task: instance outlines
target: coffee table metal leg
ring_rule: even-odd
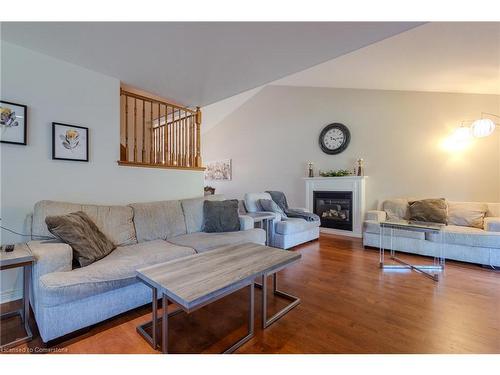
[[[168,299],[167,297],[164,293],[162,296],[162,352],[165,354],[169,353],[168,352]]]
[[[233,353],[237,349],[252,338],[254,335],[254,283],[249,285],[249,292],[248,309],[249,307],[248,316],[248,321],[247,325],[248,329],[247,335],[234,344],[223,352],[225,354]]]
[[[155,349],[159,349],[158,338],[159,324],[161,324],[161,331],[162,335],[161,344],[161,349],[162,353],[168,354],[168,318],[180,313],[184,310],[180,309],[168,313],[168,297],[164,294],[162,294],[162,313],[160,318],[158,318],[157,309],[157,301],[158,293],[157,289],[148,284],[146,284],[152,288],[153,301],[152,306],[152,321],[143,324],[137,327],[137,332]],[[247,322],[248,331],[246,335],[241,339],[223,352],[224,353],[232,353],[254,336],[254,302],[255,298],[254,291],[254,282],[248,285],[249,289],[248,310],[248,324]],[[151,327],[152,335],[150,335],[145,331]]]
[[[277,273],[273,273],[273,294],[284,298],[292,302],[282,309],[276,313],[269,319],[267,317],[267,278],[268,274],[264,274],[262,277],[262,328],[265,329],[286,314],[292,309],[297,306],[301,302],[300,298],[279,290],[277,288]]]
[[[153,348],[156,349],[157,347],[157,337],[158,329],[157,320],[158,322],[157,315],[158,306],[157,295],[157,289],[153,287],[152,290],[152,336],[151,334]]]

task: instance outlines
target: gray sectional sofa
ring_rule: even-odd
[[[72,250],[69,245],[53,240],[32,240],[28,244],[36,259],[32,275],[31,303],[42,340],[46,342],[107,319],[147,303],[151,302],[151,290],[136,280],[135,271],[139,268],[214,249],[220,246],[248,242],[264,244],[266,235],[262,229],[254,229],[252,218],[240,215],[241,230],[237,232],[219,233],[202,233],[204,199],[223,200],[222,196],[216,195],[203,198],[145,203],[138,203],[122,206],[87,205],[52,201],[42,201],[35,204],[32,220],[32,234],[40,236],[52,236],[45,224],[45,217],[79,211],[85,211],[96,224],[118,247],[104,258],[85,267],[72,269]]]

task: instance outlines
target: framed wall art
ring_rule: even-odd
[[[89,129],[85,127],[53,122],[52,125],[52,159],[57,160],[64,160],[89,162]]]
[[[206,181],[214,180],[218,180],[227,181],[232,179],[232,159],[227,159],[223,160],[209,162],[206,163],[206,168],[204,173],[204,177]]]
[[[0,142],[5,143],[21,145],[27,145],[27,106],[25,105],[4,101],[0,101]]]

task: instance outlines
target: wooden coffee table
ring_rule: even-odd
[[[137,270],[137,277],[144,283],[152,288],[152,321],[137,327],[137,331],[156,349],[158,348],[158,326],[160,321],[162,328],[162,338],[161,349],[163,353],[168,353],[168,318],[183,311],[190,313],[219,299],[246,287],[249,287],[248,314],[248,332],[244,337],[223,352],[230,354],[254,336],[254,282],[257,277],[262,277],[263,281],[262,306],[263,311],[262,324],[264,329],[300,303],[300,299],[277,289],[276,273],[300,259],[301,254],[251,243],[222,247],[218,249],[185,257]],[[292,301],[289,305],[267,320],[267,294],[266,277],[273,274],[274,286],[273,290],[275,295],[284,297]],[[162,295],[162,317],[158,319],[157,308],[157,298]],[[169,300],[181,308],[168,314],[167,308]],[[147,328],[151,328],[152,335],[147,334]]]

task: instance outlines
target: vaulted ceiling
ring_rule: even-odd
[[[279,85],[323,87],[354,88],[392,90],[454,92],[459,93],[500,94],[500,22],[491,23],[463,22],[437,22],[429,23],[370,45],[274,82]]]
[[[330,60],[421,25],[413,22],[339,22],[307,23],[303,22],[267,23],[145,23],[139,22],[69,23],[51,22],[41,23],[30,22],[26,23],[1,23],[1,39],[87,68],[119,79],[125,83],[189,106],[203,106],[221,100]]]

